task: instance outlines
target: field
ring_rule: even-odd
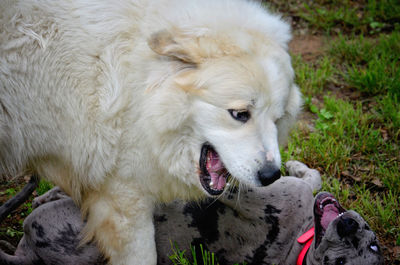
[[[323,189],[335,194],[346,208],[358,211],[368,222],[376,232],[383,248],[386,264],[400,264],[400,92],[400,2],[395,0],[371,1],[367,0],[353,1],[338,0],[298,1],[274,1],[263,2],[267,7],[279,13],[293,25],[294,38],[290,47],[297,80],[304,96],[304,110],[286,148],[282,149],[283,160],[296,159],[321,172],[324,180]],[[0,224],[0,239],[16,244],[22,234],[22,219],[32,210],[29,201],[20,209]],[[22,178],[7,181],[0,178],[0,204],[15,194],[26,183]],[[198,264],[179,257],[182,253],[177,249],[177,264]],[[49,187],[43,182],[39,194]]]

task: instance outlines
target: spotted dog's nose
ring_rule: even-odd
[[[257,173],[258,173],[258,178],[262,185],[265,186],[272,184],[274,181],[278,180],[281,176],[280,168],[278,168],[275,164],[271,162],[267,162]]]
[[[338,223],[337,226],[337,232],[341,238],[354,235],[357,231],[359,227],[359,224],[353,218],[349,217],[344,217],[340,218]]]

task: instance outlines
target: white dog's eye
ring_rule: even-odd
[[[249,111],[247,110],[240,110],[228,109],[228,111],[230,114],[234,119],[244,123],[248,121],[249,120],[251,116]]]

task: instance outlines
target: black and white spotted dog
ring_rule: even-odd
[[[283,177],[270,186],[230,192],[223,195],[217,200],[210,199],[200,203],[186,203],[176,202],[159,208],[155,216],[158,264],[172,264],[168,257],[172,253],[171,242],[175,243],[181,249],[185,249],[191,244],[195,246],[202,244],[204,248],[215,253],[221,265],[245,261],[248,265],[273,264],[315,264],[332,265],[347,264],[362,265],[383,264],[383,259],[378,242],[374,233],[363,218],[357,212],[344,210],[330,193],[320,193],[314,198],[311,190],[320,188],[321,182],[319,173],[296,161],[289,161],[286,165],[292,177]],[[47,264],[73,265],[106,264],[93,244],[80,245],[80,232],[83,226],[79,211],[70,198],[56,188],[35,199],[34,203],[37,208],[24,221],[24,235],[13,256],[0,251],[0,264],[10,265]]]

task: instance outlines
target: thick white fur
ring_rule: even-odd
[[[0,7],[0,173],[15,173],[22,170],[34,171],[54,182],[80,203],[88,219],[87,238],[94,236],[112,264],[156,264],[156,257],[153,237],[152,210],[155,202],[165,202],[175,198],[194,198],[205,196],[198,177],[200,152],[203,142],[209,142],[213,145],[231,174],[242,183],[258,185],[257,172],[267,159],[280,166],[278,141],[283,142],[300,106],[300,94],[293,82],[294,76],[287,50],[290,34],[288,25],[253,3],[240,0],[119,0],[115,1],[101,0],[66,1],[56,0],[2,0]],[[232,119],[227,109],[249,110],[252,118],[245,124]]]

